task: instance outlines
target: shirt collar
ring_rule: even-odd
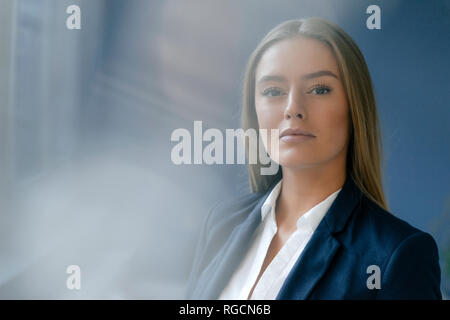
[[[301,228],[308,227],[314,231],[331,206],[333,202],[342,188],[340,188],[325,199],[313,207],[302,215],[297,221],[297,228]],[[280,181],[276,184],[263,204],[261,208],[261,216],[262,222],[271,211],[275,210],[276,202],[280,193],[282,180],[281,178]],[[271,215],[274,217],[276,215]]]
[[[275,208],[275,205],[279,195],[281,189],[281,185],[282,179],[280,179],[280,180],[275,186],[272,190],[269,195],[266,199],[261,208],[261,217],[262,221],[264,220],[266,216],[270,213],[271,210]]]

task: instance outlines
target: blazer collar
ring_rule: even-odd
[[[332,258],[340,245],[333,235],[343,229],[354,208],[359,201],[362,194],[350,177],[348,177],[338,195],[320,223],[301,255],[291,270],[276,299],[306,299],[315,285],[325,272]],[[234,228],[226,243],[207,267],[199,280],[203,283],[203,290],[199,294],[199,299],[217,299],[248,250],[255,231],[261,221],[261,208],[275,184],[273,184],[264,195],[260,198],[245,220]]]
[[[353,180],[350,176],[347,176],[346,180],[341,190],[333,203],[324,217],[325,222],[329,229],[330,233],[334,234],[339,232],[343,230],[354,208],[360,201],[363,195],[362,193]]]

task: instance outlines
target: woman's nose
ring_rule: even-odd
[[[284,114],[285,119],[296,118],[296,117],[301,118],[305,118],[305,112],[306,114],[304,97],[302,96],[301,92],[297,91],[293,91],[289,94],[287,104]]]

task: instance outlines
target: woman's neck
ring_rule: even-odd
[[[304,168],[300,169],[282,168],[283,172],[283,176],[281,188],[276,207],[277,215],[277,221],[280,225],[284,225],[294,227],[298,219],[305,213],[313,207],[324,200],[330,195],[342,187],[345,182],[346,176],[345,168],[340,170],[330,167],[326,168],[322,167],[318,168]]]

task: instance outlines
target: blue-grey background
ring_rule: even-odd
[[[450,294],[450,147],[450,0],[420,1],[301,1],[235,0],[231,1],[117,0],[0,0],[0,298],[79,299],[139,299],[182,298],[201,223],[211,205],[216,201],[249,191],[245,165],[174,165],[170,159],[172,131],[177,128],[193,129],[193,120],[203,120],[203,128],[238,128],[243,71],[250,53],[269,30],[284,20],[318,15],[337,23],[355,40],[364,54],[374,82],[384,140],[385,190],[392,212],[413,225],[431,233],[439,244],[443,277],[442,291],[447,298]],[[81,290],[67,290],[65,268],[72,264],[81,266]],[[66,7],[75,3],[81,7],[81,30],[67,30]],[[381,6],[381,30],[368,30],[366,9],[371,3]]]

